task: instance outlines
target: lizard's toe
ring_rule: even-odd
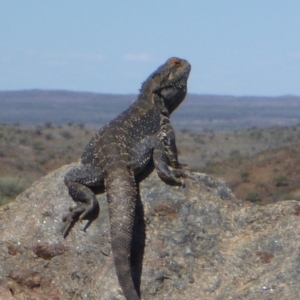
[[[66,237],[71,229],[79,219],[79,221],[83,220],[88,219],[90,222],[97,218],[100,210],[98,201],[94,201],[90,204],[79,203],[76,207],[69,207],[69,213],[63,216],[62,219],[64,225],[62,229],[63,236]]]

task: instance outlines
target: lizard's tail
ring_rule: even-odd
[[[120,285],[127,300],[141,300],[134,286],[132,276],[130,264],[131,248],[135,212],[137,191],[136,190],[136,185],[133,174],[126,168],[119,168],[115,170],[110,170],[106,180],[106,187],[111,229],[111,244],[115,267]]]

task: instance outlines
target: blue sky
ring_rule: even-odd
[[[260,95],[271,96],[289,94],[300,95],[300,1],[256,0],[193,0],[180,1],[176,0],[146,1],[128,0],[124,1],[111,0],[65,1],[18,0],[10,1],[0,0],[0,90],[39,89],[60,89],[112,93],[137,93],[143,80],[162,63],[172,56],[182,57],[190,61],[192,68],[189,83],[189,92],[200,94]]]

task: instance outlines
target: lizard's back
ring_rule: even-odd
[[[128,155],[128,160],[130,160],[130,150],[133,149],[141,144],[145,138],[153,137],[153,141],[160,128],[160,109],[156,106],[142,99],[138,99],[133,105],[116,118],[106,125],[95,134],[86,147],[81,157],[81,163],[86,164],[91,163],[106,169],[108,162],[108,157],[112,155],[112,151],[115,152],[115,155],[126,154]]]

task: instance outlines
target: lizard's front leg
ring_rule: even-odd
[[[82,164],[80,167],[70,170],[65,176],[64,181],[69,190],[69,194],[72,198],[78,205],[74,208],[70,208],[70,212],[62,218],[65,223],[63,230],[63,235],[66,236],[69,231],[78,220],[87,219],[94,219],[98,216],[99,210],[99,204],[97,199],[95,195],[91,189],[91,187],[100,187],[104,185],[104,173],[102,169],[90,165],[86,165]]]
[[[170,121],[169,116],[166,112],[162,112],[161,115],[160,127],[160,131],[157,137],[158,142],[162,144],[163,150],[166,154],[168,159],[168,165],[176,169],[182,169],[188,166],[184,164],[180,164],[178,161],[178,153],[176,144],[176,140],[175,133]]]
[[[153,155],[153,159],[157,172],[161,179],[171,184],[180,185],[184,186],[185,184],[183,179],[179,179],[179,177],[188,177],[185,169],[185,165],[180,164],[178,161],[178,155],[175,138],[175,134],[169,118],[167,114],[162,113],[161,116],[160,131],[157,136],[154,150]]]
[[[172,185],[185,186],[185,182],[183,178],[187,177],[184,169],[179,166],[181,165],[177,162],[175,165],[175,161],[172,162],[173,166],[171,167],[169,152],[166,152],[163,143],[162,143],[158,141],[154,149],[153,154],[153,161],[158,174],[161,179],[166,182]]]

